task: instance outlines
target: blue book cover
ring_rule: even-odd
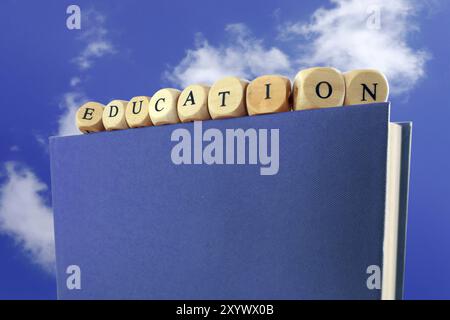
[[[76,136],[51,138],[50,147],[56,246],[58,297],[62,299],[380,299],[383,267],[389,120],[389,103],[292,112],[107,132]],[[403,264],[408,188],[410,123],[402,124],[401,174],[400,178],[395,298],[402,298]]]

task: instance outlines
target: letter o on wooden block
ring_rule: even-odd
[[[76,116],[76,124],[79,130],[83,133],[87,133],[103,131],[105,130],[102,119],[104,109],[104,105],[97,102],[87,102],[80,107],[77,111]]]
[[[173,124],[180,122],[177,112],[177,106],[178,98],[180,94],[180,90],[169,88],[164,88],[166,89],[161,89],[154,94],[151,98],[148,111],[152,122],[154,125]]]
[[[214,83],[209,92],[208,97],[208,108],[212,119],[238,117],[247,115],[246,102],[246,90],[248,83],[248,81],[234,77],[226,77]]]
[[[257,78],[250,82],[247,88],[246,99],[247,110],[249,115],[264,114],[280,112],[285,112],[290,110],[289,103],[289,99],[291,91],[291,84],[289,79],[285,77],[277,75],[266,75]]]
[[[211,119],[208,109],[208,95],[210,87],[203,85],[190,85],[183,90],[180,95],[178,99],[177,107],[179,119],[183,122],[206,120]]]
[[[389,86],[386,77],[380,72],[376,70],[366,69],[359,70],[354,70],[344,73],[344,77],[346,85],[346,94],[344,104],[345,105],[363,104],[387,101],[389,93]]]
[[[125,112],[128,101],[122,100],[113,100],[108,103],[104,109],[103,114],[103,123],[107,131],[116,130],[127,129],[128,127],[126,120]]]
[[[148,110],[151,97],[145,96],[136,96],[131,99],[127,104],[125,114],[127,123],[130,128],[135,128],[148,126],[152,126],[152,123],[149,114]]]
[[[317,67],[301,70],[296,76],[294,82],[294,110],[299,110],[343,106],[345,95],[345,82],[342,74],[338,69],[327,67]]]

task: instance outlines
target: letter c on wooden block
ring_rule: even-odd
[[[247,88],[246,99],[247,110],[249,115],[263,114],[290,111],[289,100],[291,89],[291,84],[289,79],[285,77],[277,75],[266,75],[257,78],[250,82]]]
[[[152,123],[149,114],[148,110],[151,97],[145,96],[138,96],[131,98],[127,105],[125,114],[127,123],[130,128],[135,128],[148,126],[152,126]]]
[[[105,130],[103,123],[102,118],[104,107],[105,106],[97,102],[87,102],[80,107],[77,111],[76,116],[76,124],[79,130],[83,133],[87,133],[103,131]]]
[[[301,70],[296,76],[294,82],[294,110],[299,110],[343,106],[345,95],[345,82],[342,74],[338,69],[327,67],[317,67]]]
[[[345,105],[365,104],[379,102],[386,102],[389,94],[389,86],[386,77],[380,71],[369,69],[363,69],[359,70],[354,70],[344,73],[344,77],[346,85],[346,94],[344,104]]]
[[[226,77],[214,83],[209,92],[208,97],[208,108],[212,119],[238,117],[247,115],[246,102],[246,92],[248,81],[234,77]]]
[[[150,101],[148,110],[151,120],[154,125],[173,124],[180,122],[177,112],[177,106],[178,98],[180,94],[180,90],[169,88],[165,88],[158,91],[153,95]]]
[[[125,114],[126,108],[128,101],[122,100],[114,100],[109,103],[105,106],[103,113],[103,122],[105,129],[109,131],[114,130],[118,130],[125,129],[129,128],[127,123]]]
[[[183,122],[206,120],[211,119],[208,109],[208,94],[210,87],[203,85],[190,85],[183,90],[180,95],[178,101],[177,107],[179,119]]]

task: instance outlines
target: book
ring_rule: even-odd
[[[411,131],[411,123],[390,124],[388,103],[372,104],[290,112],[142,128],[65,137],[51,137],[50,144],[53,205],[54,209],[58,299],[402,299]]]

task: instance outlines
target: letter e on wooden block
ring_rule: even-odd
[[[345,95],[345,82],[342,74],[338,69],[327,67],[317,67],[301,70],[296,76],[294,82],[294,110],[299,110],[343,106]]]
[[[105,129],[109,131],[114,130],[127,129],[128,127],[125,114],[126,108],[128,101],[122,100],[114,100],[109,102],[104,109],[103,114],[103,122]]]
[[[80,107],[77,111],[76,116],[76,124],[79,130],[83,133],[87,133],[103,131],[105,130],[102,119],[104,108],[102,104],[95,102],[87,102]]]
[[[346,85],[346,92],[344,105],[365,104],[379,102],[386,102],[389,94],[389,88],[387,79],[382,73],[376,70],[366,69],[355,70],[344,73],[344,77]]]
[[[173,124],[180,122],[177,112],[177,106],[178,98],[180,94],[180,90],[169,88],[164,88],[166,89],[161,89],[154,94],[151,98],[148,111],[152,122],[154,125]]]
[[[210,87],[203,85],[190,85],[183,90],[180,95],[178,99],[177,107],[179,119],[183,122],[206,120],[211,119],[208,109],[208,94]]]
[[[138,96],[131,98],[126,107],[125,115],[127,123],[130,128],[135,128],[148,126],[152,126],[152,123],[149,114],[148,110],[151,97],[145,96]]]
[[[234,77],[226,77],[214,83],[209,92],[208,97],[208,108],[212,119],[238,117],[247,115],[246,102],[246,90],[248,83],[248,81]]]
[[[263,114],[281,112],[285,112],[290,110],[289,103],[289,99],[291,91],[291,84],[289,79],[285,77],[276,75],[266,75],[257,78],[250,82],[247,88],[246,99],[247,110],[249,115]]]

